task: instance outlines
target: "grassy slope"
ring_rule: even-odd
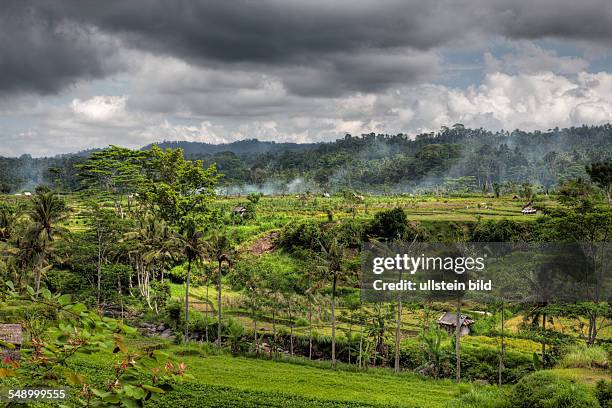
[[[455,395],[455,385],[448,381],[437,382],[425,380],[409,374],[398,377],[382,370],[373,370],[368,373],[340,371],[262,360],[221,356],[213,356],[202,359],[197,357],[184,358],[199,383],[228,386],[242,390],[287,393],[323,400],[357,401],[366,403],[401,406],[440,406]]]
[[[340,369],[336,370],[304,364],[220,355],[182,355],[187,354],[201,354],[193,346],[186,352],[184,346],[170,346],[167,351],[177,360],[187,363],[188,372],[196,378],[179,385],[177,389],[160,399],[152,406],[175,407],[226,406],[305,406],[361,406],[394,407],[442,407],[457,395],[457,385],[448,380],[438,381],[424,379],[414,374],[408,373],[397,376],[387,369],[372,369],[367,372],[357,372]],[[108,362],[113,358],[103,353],[97,355],[78,357],[78,364],[84,370],[102,378],[108,377],[103,373],[112,369]]]

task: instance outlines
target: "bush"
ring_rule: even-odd
[[[462,377],[471,380],[485,380],[492,384],[498,382],[499,350],[497,347],[487,345],[469,344],[463,344],[461,353],[462,361]],[[503,383],[514,383],[524,376],[533,371],[532,354],[506,349],[504,360]],[[454,367],[454,350],[448,350],[451,357],[450,365]]]
[[[83,288],[88,288],[89,286],[85,279],[80,275],[71,271],[51,269],[46,277],[45,282],[49,290],[54,293],[58,292],[71,294],[83,292]]]
[[[177,330],[177,327],[182,326],[182,322],[184,321],[184,307],[182,303],[175,301],[170,301],[165,307],[165,311],[167,316],[166,323],[170,325],[173,329]]]
[[[599,380],[596,386],[595,394],[602,408],[612,408],[612,381]]]
[[[409,236],[409,231],[406,214],[402,208],[396,208],[395,209],[387,210],[376,213],[373,220],[369,224],[366,229],[366,235],[386,240],[399,239],[407,239]]]
[[[447,408],[509,408],[513,407],[508,398],[503,392],[503,391],[496,387],[484,387],[482,388],[472,388],[469,392],[465,393],[456,399],[447,404]]]
[[[597,400],[587,389],[584,385],[574,383],[570,381],[559,377],[547,371],[539,371],[522,378],[515,386],[511,395],[511,399],[513,406],[521,408],[591,408],[600,407]]]
[[[323,236],[319,223],[310,221],[305,221],[301,222],[288,224],[281,232],[276,243],[279,247],[289,250],[297,247],[298,248],[309,249],[315,251],[320,251],[321,247],[321,243]]]
[[[186,277],[187,267],[185,264],[179,264],[170,269],[171,270],[166,271],[166,277],[170,279],[171,282],[176,283],[181,283],[185,282]]]
[[[576,345],[569,348],[567,352],[563,357],[560,363],[560,366],[566,368],[590,368],[603,366],[608,359],[608,353],[602,347],[589,347]]]

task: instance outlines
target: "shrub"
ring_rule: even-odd
[[[580,345],[571,346],[563,357],[560,363],[560,366],[566,368],[591,368],[601,366],[603,366],[608,359],[608,353],[602,347],[588,347]]]
[[[409,235],[409,231],[406,214],[402,208],[396,208],[395,209],[387,210],[376,213],[373,220],[369,224],[366,229],[366,234],[369,236],[375,237],[387,240],[398,239],[406,239]]]
[[[185,281],[186,277],[186,272],[187,268],[185,264],[182,264],[175,266],[166,272],[166,277],[167,277],[174,283],[182,283]]]
[[[462,376],[467,379],[472,380],[485,380],[491,383],[495,383],[498,381],[499,349],[494,346],[474,344],[464,344],[462,347]],[[533,370],[532,358],[531,354],[507,349],[504,358],[504,364],[503,379],[504,383],[514,383]],[[452,351],[451,356],[454,360],[454,354]]]
[[[74,272],[63,270],[51,269],[47,275],[45,281],[48,288],[51,292],[74,293],[78,293],[82,292],[84,288],[88,287],[88,284],[82,276]]]
[[[595,394],[602,408],[612,408],[612,381],[599,380],[596,385]]]
[[[522,378],[515,386],[511,395],[513,406],[521,408],[591,408],[600,407],[596,398],[588,392],[587,388],[581,384],[577,384],[565,379],[563,379],[547,371],[539,371]]]
[[[490,387],[476,388],[472,387],[469,391],[465,393],[458,398],[451,401],[447,406],[447,408],[509,408],[513,407],[508,398],[503,392],[502,390],[496,387]]]
[[[320,251],[322,236],[322,232],[319,223],[310,221],[302,221],[304,222],[291,223],[286,226],[281,232],[276,242],[279,247],[289,250],[293,249],[294,247],[313,250],[314,251]]]
[[[177,301],[173,301],[168,303],[165,307],[166,315],[167,313],[167,318],[166,323],[168,323],[173,329],[177,329],[178,326],[182,325],[182,321],[184,320],[184,311],[183,304]]]

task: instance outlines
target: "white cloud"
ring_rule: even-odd
[[[125,114],[125,109],[127,98],[126,96],[96,96],[90,99],[82,101],[79,99],[74,99],[71,104],[72,111],[76,114],[86,119],[94,121],[106,121],[111,120],[117,116]]]
[[[367,94],[359,93],[337,98],[309,98],[287,97],[283,106],[261,108],[269,111],[264,117],[246,109],[250,114],[243,116],[211,113],[205,110],[196,116],[186,115],[184,111],[169,109],[167,113],[139,108],[140,102],[132,100],[144,95],[99,95],[88,98],[75,99],[62,105],[48,105],[45,112],[40,108],[37,115],[43,119],[29,128],[13,132],[4,141],[1,154],[20,154],[26,152],[36,155],[51,154],[116,144],[133,148],[164,140],[182,140],[221,143],[248,138],[267,140],[305,142],[331,140],[342,136],[347,132],[354,134],[374,132],[413,134],[434,131],[458,122],[470,127],[513,130],[517,128],[531,130],[608,122],[612,116],[612,74],[604,72],[592,74],[584,72],[568,76],[547,72],[528,74],[511,74],[495,72],[487,74],[480,85],[464,89],[432,84],[399,87],[380,94]],[[220,99],[218,103],[231,103]]]
[[[162,122],[150,125],[144,129],[137,129],[130,132],[130,137],[138,139],[147,140],[147,143],[160,142],[165,140],[172,141],[185,141],[200,142],[216,144],[226,143],[228,140],[220,134],[223,132],[223,126],[215,125],[208,121],[203,121],[196,125],[186,125],[170,123],[167,119]]]

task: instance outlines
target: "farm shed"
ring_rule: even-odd
[[[23,335],[22,328],[20,324],[0,324],[0,341],[14,345],[15,347],[14,349],[10,349],[3,347],[0,343],[0,353],[3,357],[7,356],[13,359],[19,359],[20,356],[19,351],[23,341]]]
[[[450,334],[455,333],[456,327],[457,318],[457,314],[453,312],[447,312],[445,311],[440,317],[437,321],[438,326],[444,329]],[[461,337],[470,333],[470,326],[475,322],[469,316],[461,314],[460,323],[461,321],[461,327],[460,331]]]
[[[238,215],[242,217],[247,213],[247,209],[246,208],[241,206],[237,206],[232,209],[232,213],[235,215]]]
[[[524,215],[536,214],[537,212],[538,211],[534,208],[530,206],[527,206],[522,209],[521,213]]]

